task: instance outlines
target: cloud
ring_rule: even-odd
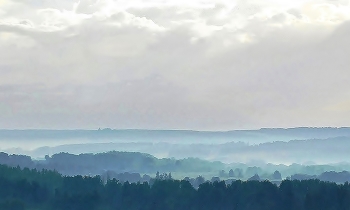
[[[349,1],[296,1],[286,4],[279,1],[190,1],[166,1],[114,1],[110,0],[52,1],[7,1],[0,4],[0,115],[0,127],[9,128],[95,128],[100,127],[131,128],[154,128],[223,129],[304,126],[347,126],[350,112],[343,108],[349,95],[348,66],[349,42],[347,38],[349,29]]]

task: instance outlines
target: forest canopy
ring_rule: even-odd
[[[6,210],[39,209],[85,210],[140,209],[148,210],[167,209],[179,210],[186,209],[201,210],[228,209],[247,210],[251,209],[258,210],[297,210],[350,209],[350,186],[348,182],[339,185],[314,179],[301,181],[295,180],[285,180],[278,186],[268,181],[235,181],[230,184],[223,182],[203,182],[196,190],[187,180],[175,180],[170,177],[166,179],[155,179],[150,182],[136,183],[122,183],[115,179],[103,182],[99,176],[63,176],[54,171],[32,169],[0,165],[0,209]]]

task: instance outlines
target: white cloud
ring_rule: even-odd
[[[10,128],[25,127],[80,127],[93,128],[106,126],[110,127],[224,129],[282,126],[347,126],[350,111],[344,108],[350,93],[348,66],[349,42],[347,37],[350,31],[349,21],[350,7],[348,1],[265,1],[143,1],[83,0],[79,1],[57,0],[43,1],[1,0],[0,8],[0,127]]]

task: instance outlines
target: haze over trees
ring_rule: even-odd
[[[345,157],[350,159],[350,128],[293,128],[289,129],[270,129],[250,130],[219,132],[170,130],[166,131],[156,130],[114,130],[110,129],[94,130],[63,130],[59,131],[51,130],[0,130],[0,148],[3,147],[6,153],[25,154],[37,159],[43,158],[47,154],[51,155],[63,152],[74,154],[89,153],[101,153],[113,150],[120,151],[138,152],[150,154],[158,158],[171,158],[182,159],[190,157],[213,161],[220,161],[226,163],[250,163],[254,166],[258,166],[255,162],[260,162],[289,165],[294,163],[311,165],[318,164],[333,164],[343,162]],[[3,144],[5,142],[11,142],[12,147]]]
[[[343,183],[350,180],[350,175],[347,171],[350,165],[344,165],[340,166],[332,165],[317,165],[309,166],[294,164],[289,166],[285,165],[277,165],[267,164],[259,167],[242,164],[226,164],[219,162],[212,162],[194,158],[180,159],[159,159],[147,154],[140,153],[120,152],[113,151],[113,152],[94,154],[83,154],[77,155],[66,153],[61,153],[50,156],[46,155],[44,160],[33,160],[31,157],[23,155],[9,155],[6,153],[0,153],[0,164],[4,164],[9,166],[41,170],[54,170],[64,175],[74,176],[75,175],[101,176],[102,180],[115,178],[122,182],[149,182],[158,173],[168,175],[169,173],[176,179],[185,179],[190,182],[194,187],[204,182],[197,179],[201,179],[215,181],[224,181],[227,183],[237,180],[269,180],[275,183],[279,183],[284,178],[300,180],[313,179],[317,178],[324,181],[329,181],[339,183]]]

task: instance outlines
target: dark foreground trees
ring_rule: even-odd
[[[159,209],[166,210],[271,210],[345,210],[350,209],[350,184],[340,185],[314,180],[294,181],[284,180],[279,187],[267,181],[236,181],[229,185],[222,182],[205,182],[196,189],[187,181],[170,179],[158,180],[148,183],[121,183],[115,179],[103,183],[99,177],[85,177],[81,176],[63,177],[56,172],[48,171],[40,171],[8,167],[0,165],[0,210],[7,210],[39,209],[68,210],[155,210]]]

